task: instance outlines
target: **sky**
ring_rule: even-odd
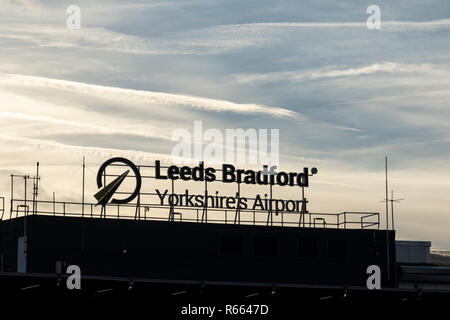
[[[176,142],[171,141],[172,132],[180,128],[192,131],[195,120],[202,120],[204,129],[280,129],[280,169],[301,171],[305,167],[317,167],[319,171],[307,191],[310,212],[368,211],[384,213],[384,157],[389,159],[389,183],[395,198],[406,199],[395,206],[397,239],[432,241],[433,247],[450,249],[450,4],[447,0],[376,1],[212,1],[208,0],[166,1],[85,1],[1,0],[0,9],[0,196],[10,197],[10,174],[34,174],[36,161],[41,163],[41,200],[48,200],[55,191],[59,200],[79,200],[81,193],[81,162],[84,155],[87,160],[87,195],[96,192],[95,175],[100,164],[112,156],[124,156],[139,164],[151,164],[156,159],[167,161]],[[368,30],[366,7],[377,4],[381,11],[381,29]],[[67,29],[67,7],[77,4],[81,11],[81,29]]]

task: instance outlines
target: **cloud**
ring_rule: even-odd
[[[85,49],[137,54],[172,54],[177,55],[186,54],[190,55],[221,54],[249,48],[266,47],[280,42],[292,29],[355,28],[366,28],[366,22],[261,22],[238,24],[228,24],[208,26],[200,28],[188,28],[184,30],[167,33],[162,37],[145,37],[122,33],[104,27],[84,25],[80,30],[75,31],[66,29],[60,22],[60,13],[52,13],[54,24],[31,23],[27,24],[19,23],[1,24],[0,39],[28,42],[39,47]],[[430,31],[450,27],[450,19],[419,21],[382,21],[382,28],[380,32],[388,31],[399,32],[413,30]],[[112,10],[122,7],[134,9],[143,6],[143,4],[129,4],[123,5],[118,3],[107,5]],[[98,16],[99,6],[89,6],[82,11]],[[41,10],[27,8],[28,14],[38,17],[42,15],[43,7],[37,7]],[[167,3],[157,3],[149,6],[173,5],[172,1]]]
[[[407,95],[388,96],[370,99],[354,100],[335,102],[330,103],[329,105],[347,105],[351,104],[370,103],[388,101],[398,100],[405,99],[409,99],[412,97],[432,97],[444,95],[444,96],[449,95],[450,95],[450,91],[425,91],[427,92],[415,93],[411,93]]]
[[[133,150],[124,150],[111,148],[91,147],[64,144],[49,140],[44,140],[21,137],[0,134],[0,141],[11,144],[20,145],[21,148],[26,147],[41,151],[61,153],[61,152],[92,156],[96,157],[107,158],[115,157],[119,156],[126,157],[132,160],[144,163],[148,163],[156,160],[160,160],[166,163],[172,162],[172,157],[169,155],[156,153],[152,153]],[[180,158],[178,161],[183,161],[188,162],[188,160]]]
[[[251,23],[236,25],[234,26],[243,28],[248,27],[265,27],[288,28],[345,28],[349,27],[354,28],[367,27],[366,22],[266,22],[264,23]],[[381,21],[382,29],[393,30],[395,31],[403,29],[423,29],[450,28],[450,19],[439,19],[441,20],[421,21],[420,22],[414,21]]]
[[[200,55],[225,53],[248,47],[258,47],[273,41],[262,34],[251,32],[240,34],[240,29],[226,26],[210,27],[194,30],[175,32],[164,37],[146,38],[113,31],[102,27],[90,27],[84,26],[79,30],[69,30],[59,24],[58,26],[48,25],[1,24],[0,39],[26,42],[41,48],[79,49],[143,55],[159,55],[163,54],[174,55]]]
[[[86,133],[86,129],[94,132],[92,133],[109,134],[118,134],[129,135],[131,134],[149,138],[156,138],[166,140],[170,140],[167,135],[160,135],[157,131],[146,126],[146,128],[136,128],[136,125],[125,129],[118,128],[114,126],[105,126],[90,124],[86,121],[82,122],[55,118],[51,117],[26,113],[17,113],[0,111],[0,118],[18,120],[25,120],[34,123],[41,122],[48,124],[64,125],[67,131],[67,126],[81,128],[85,134]]]
[[[144,103],[171,106],[177,105],[189,108],[194,109],[212,112],[230,112],[242,114],[258,114],[290,119],[303,119],[302,115],[296,112],[287,109],[254,104],[241,104],[228,101],[184,95],[156,92],[95,85],[88,84],[71,81],[53,79],[41,77],[19,75],[13,74],[0,74],[0,84],[12,86],[21,86],[43,88],[49,88],[74,92],[76,93],[105,98],[139,101]]]
[[[296,82],[328,78],[347,77],[352,77],[382,73],[388,73],[392,74],[403,73],[422,73],[439,72],[438,68],[430,64],[411,64],[392,62],[381,62],[358,68],[338,69],[331,70],[321,69],[309,70],[305,71],[301,70],[297,71],[278,72],[261,74],[238,74],[233,76],[233,78],[240,83],[269,82],[282,81],[286,80]]]

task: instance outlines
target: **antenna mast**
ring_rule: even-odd
[[[83,169],[82,190],[82,217],[84,217],[85,205],[85,170],[86,166],[85,161],[85,156],[83,156]]]
[[[385,189],[386,197],[386,229],[389,230],[389,214],[388,210],[389,210],[387,199],[388,201],[388,164],[387,155],[385,158],[385,169],[386,185]]]
[[[386,187],[386,191],[385,189],[386,195],[386,242],[387,262],[387,268],[388,280],[390,280],[390,262],[389,237],[389,221],[388,204],[388,200],[387,202],[388,196],[388,164],[387,155],[385,158],[385,167]]]
[[[404,200],[406,199],[394,199],[394,194],[392,189],[391,192],[391,198],[390,200],[386,200],[386,202],[391,202],[391,211],[392,225],[393,230],[394,228],[394,202],[399,202]]]

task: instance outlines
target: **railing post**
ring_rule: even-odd
[[[379,231],[380,227],[380,217],[379,213],[377,213],[377,217],[378,223],[377,222],[378,228]]]
[[[344,229],[348,228],[347,227],[347,212],[344,212]]]
[[[12,218],[14,203],[13,205],[14,193],[14,186],[13,188],[14,183],[13,179],[14,179],[13,175],[11,175],[11,195],[10,212],[10,219]]]

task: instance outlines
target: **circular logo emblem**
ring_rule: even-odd
[[[97,185],[100,190],[94,197],[98,200],[98,205],[106,206],[109,202],[113,204],[126,204],[134,200],[139,194],[141,188],[142,182],[142,178],[139,170],[134,163],[127,159],[119,157],[115,157],[110,159],[103,163],[99,170],[97,174]],[[117,190],[123,182],[130,172],[132,170],[136,179],[136,186],[134,192],[128,197],[124,199],[112,199]],[[115,163],[119,163],[124,164],[130,168],[112,181],[108,185],[104,186],[102,181],[107,167]]]

